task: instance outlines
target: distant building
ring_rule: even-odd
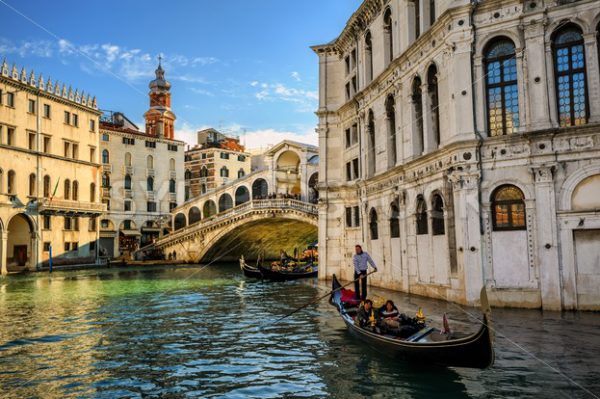
[[[142,131],[122,113],[116,112],[107,113],[100,122],[101,141],[100,146],[103,166],[102,185],[102,201],[108,206],[108,212],[100,222],[101,246],[104,253],[111,257],[129,257],[132,252],[151,243],[160,236],[169,225],[169,211],[184,202],[184,142],[172,139],[175,117],[170,108],[170,83],[164,79],[164,71],[159,63],[156,73],[156,79],[150,82],[150,110],[145,113],[146,131]]]
[[[251,171],[251,156],[240,143],[238,138],[227,136],[214,129],[210,128],[198,132],[198,144],[185,152],[185,180],[186,184],[185,195],[186,200],[212,191],[230,182],[243,177]]]
[[[320,162],[320,198],[319,233],[321,278],[335,274],[351,280],[354,245],[361,242],[378,263],[379,271],[369,280],[375,285],[476,306],[482,286],[486,286],[492,305],[542,308],[547,309],[600,309],[600,76],[599,71],[600,1],[495,1],[365,0],[335,40],[314,48],[320,64],[319,138]]]
[[[54,264],[95,263],[97,258],[98,227],[96,218],[104,211],[99,199],[99,112],[94,98],[57,81],[45,80],[42,75],[28,74],[24,68],[19,72],[16,66],[9,68],[5,60],[0,68],[0,268],[3,275],[8,271],[31,270],[48,263],[51,251]]]

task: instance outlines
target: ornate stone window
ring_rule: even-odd
[[[109,155],[109,151],[105,149],[102,153],[102,160],[103,164],[109,164],[110,159]]]
[[[427,206],[425,201],[423,197],[419,196],[417,199],[416,214],[416,235],[424,235],[428,234],[428,223]]]
[[[553,38],[556,93],[559,122],[561,127],[565,127],[582,125],[587,123],[588,115],[588,105],[586,79],[586,72],[584,42],[581,31],[576,25],[568,25],[553,34]]]
[[[492,195],[492,218],[494,231],[513,230],[526,230],[526,216],[524,196],[521,190],[515,186],[511,185],[504,185],[497,188]]]
[[[176,183],[175,179],[170,179],[169,182],[169,192],[172,193],[176,193]]]
[[[444,207],[444,202],[442,196],[439,194],[435,194],[432,199],[432,210],[431,217],[432,231],[432,235],[445,235]]]
[[[370,83],[373,78],[373,62],[372,53],[373,49],[372,44],[372,37],[370,31],[367,31],[365,35],[365,79],[366,83]]]
[[[95,183],[91,183],[90,186],[90,202],[94,203],[96,198],[96,187]]]
[[[36,175],[32,173],[32,174],[29,175],[29,196],[35,196],[36,194]]]
[[[69,179],[66,179],[64,182],[64,199],[66,200],[70,199],[71,183]]]
[[[110,177],[108,173],[104,173],[102,179],[102,187],[105,188],[110,188]]]
[[[396,116],[395,101],[393,95],[390,94],[387,98],[385,103],[386,107],[387,124],[389,141],[388,143],[389,145],[388,151],[389,157],[388,162],[388,166],[391,167],[395,166],[397,159],[396,136]]]
[[[378,238],[378,224],[377,213],[375,209],[373,208],[372,207],[369,213],[369,222],[370,236],[371,240],[377,240]]]
[[[390,209],[391,214],[390,215],[390,234],[391,238],[399,238],[400,236],[400,226],[399,211],[398,207],[396,203],[392,203]]]
[[[519,110],[516,61],[514,42],[506,38],[498,38],[488,45],[485,52],[486,95],[487,103],[488,128],[489,136],[496,136],[514,133],[519,126]]]
[[[154,190],[154,178],[151,176],[150,175],[147,179],[147,191],[150,192]]]
[[[422,84],[420,77],[417,76],[413,81],[412,88],[413,116],[413,121],[415,146],[414,147],[416,151],[417,156],[422,154],[424,150],[424,140],[423,117],[422,92],[421,86]]]
[[[429,99],[430,115],[431,120],[430,127],[434,142],[436,147],[438,147],[441,141],[440,134],[439,119],[439,102],[437,68],[435,64],[433,64],[428,68],[427,77],[427,90]]]
[[[375,130],[375,124],[374,115],[371,109],[368,114],[368,123],[367,127],[368,143],[367,158],[368,156],[368,174],[370,178],[375,174],[376,168],[376,157],[377,149],[376,151]]]
[[[44,176],[43,185],[43,194],[45,198],[49,198],[50,196],[50,189],[51,191],[50,184],[50,176],[46,175]]]
[[[74,180],[72,184],[72,200],[77,201],[78,201],[78,192],[79,190],[78,181]]]
[[[389,65],[393,59],[393,38],[394,34],[393,27],[392,13],[390,8],[387,8],[384,14],[383,20],[384,42],[384,56],[385,66]]]
[[[129,190],[131,190],[132,186],[132,180],[130,175],[128,173],[126,176],[125,174],[124,185],[124,189]]]

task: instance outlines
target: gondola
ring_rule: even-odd
[[[262,274],[259,269],[255,266],[248,265],[245,261],[244,257],[242,256],[239,261],[240,263],[240,267],[245,277],[261,279],[263,277]]]
[[[404,359],[421,363],[452,367],[476,368],[483,369],[491,366],[494,361],[493,336],[491,329],[491,313],[487,299],[485,287],[481,289],[481,306],[483,313],[483,318],[480,330],[471,335],[443,334],[439,329],[428,327],[422,329],[408,338],[399,338],[391,335],[379,334],[355,325],[353,318],[357,311],[356,306],[352,308],[342,301],[342,286],[334,274],[330,303],[337,308],[350,333],[375,349],[397,358]]]
[[[314,265],[310,266],[310,271],[289,272],[287,271],[276,271],[265,267],[260,264],[259,263],[258,268],[263,277],[272,281],[284,281],[300,279],[305,278],[317,277],[318,273],[318,266]]]

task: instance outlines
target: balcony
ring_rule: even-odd
[[[177,202],[177,194],[175,193],[169,193],[169,202],[173,203],[176,202]]]
[[[110,194],[111,188],[109,187],[103,187],[102,186],[101,191],[102,198],[110,198],[111,196],[111,192]]]
[[[132,166],[125,166],[124,169],[124,174],[126,174],[132,176],[134,175],[134,167]]]
[[[147,200],[152,201],[154,201],[156,197],[156,192],[154,191],[147,191]]]
[[[155,169],[153,168],[148,168],[147,171],[147,176],[151,176],[154,177],[155,175]]]
[[[38,204],[38,209],[39,213],[44,215],[67,216],[98,216],[106,212],[107,208],[105,204],[76,201],[41,198]]]
[[[170,171],[170,178],[172,179],[176,179],[177,175],[176,171]]]
[[[124,189],[124,196],[126,199],[130,199],[133,198],[133,193],[131,189]]]
[[[112,171],[112,165],[108,164],[104,164],[102,165],[103,171],[103,173],[111,173]]]

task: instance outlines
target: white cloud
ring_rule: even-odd
[[[318,92],[308,90],[289,87],[281,83],[270,84],[257,82],[250,82],[252,87],[260,88],[262,89],[254,94],[255,98],[262,101],[281,101],[293,103],[297,105],[296,110],[298,112],[312,112],[317,108],[318,96]]]
[[[11,54],[17,54],[21,57],[35,56],[45,58],[52,57],[54,52],[53,43],[45,40],[33,41],[22,41],[17,43],[5,38],[0,38],[0,54],[4,55]]]
[[[214,97],[214,93],[211,92],[207,90],[198,88],[190,88],[190,91],[195,92],[193,93],[197,94],[210,97]]]
[[[294,70],[291,74],[291,77],[298,82],[301,82],[301,78],[299,72],[295,71]]]

